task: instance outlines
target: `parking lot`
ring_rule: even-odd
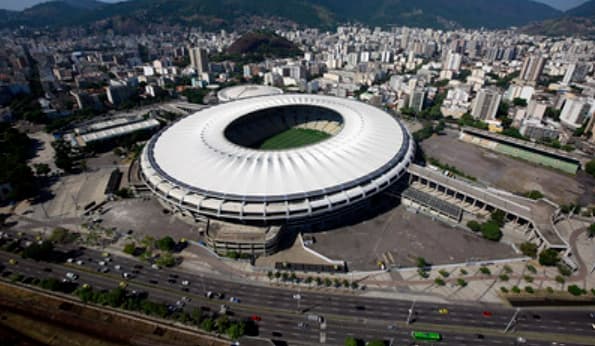
[[[595,180],[580,170],[577,176],[573,176],[547,168],[515,159],[474,145],[457,140],[458,132],[448,132],[448,135],[434,136],[422,142],[421,146],[426,156],[437,159],[443,163],[454,166],[464,173],[477,178],[481,182],[512,192],[525,192],[533,190],[539,190],[547,197],[558,203],[572,203],[578,200],[583,204],[595,203]]]
[[[507,258],[517,256],[509,245],[501,243],[489,241],[469,232],[432,219],[428,216],[408,211],[402,204],[391,210],[366,221],[332,230],[313,234],[316,240],[311,248],[332,259],[347,261],[350,269],[355,270],[372,270],[378,268],[377,262],[382,261],[389,265],[402,266],[415,266],[416,257],[423,257],[432,264],[458,263],[473,260],[487,260]]]

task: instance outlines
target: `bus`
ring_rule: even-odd
[[[411,331],[411,336],[416,340],[438,341],[440,341],[442,338],[441,334],[433,332],[425,332]]]

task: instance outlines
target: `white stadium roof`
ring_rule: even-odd
[[[241,85],[225,88],[218,92],[217,97],[221,102],[225,102],[247,98],[262,96],[278,95],[284,92],[280,89],[275,87],[262,85],[256,85],[250,84],[248,85]]]
[[[289,219],[294,213],[304,216],[313,215],[316,210],[334,209],[380,191],[402,175],[413,157],[414,145],[407,131],[397,120],[381,110],[360,102],[325,96],[293,94],[257,97],[226,103],[203,110],[181,120],[154,137],[144,151],[141,162],[143,177],[153,191],[173,203],[183,204],[200,213],[237,219]],[[342,116],[342,128],[331,137],[320,142],[302,147],[284,150],[262,150],[245,147],[231,142],[223,133],[230,123],[254,112],[284,106],[308,106],[324,108]]]

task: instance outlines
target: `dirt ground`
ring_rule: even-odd
[[[133,237],[140,239],[147,235],[156,238],[160,238],[166,235],[170,235],[175,239],[179,239],[184,238],[196,241],[200,239],[199,234],[199,230],[204,230],[205,225],[198,223],[192,225],[181,220],[169,212],[165,215],[163,206],[153,198],[147,199],[129,199],[107,203],[104,208],[108,210],[105,214],[101,215],[103,227],[110,228],[114,227],[120,230],[133,230]]]
[[[579,202],[585,205],[595,202],[595,178],[589,176],[581,170],[575,177],[555,170],[529,163],[470,144],[457,140],[457,133],[450,132],[446,135],[434,136],[424,141],[421,146],[426,156],[435,158],[442,162],[456,167],[466,174],[476,177],[479,181],[498,188],[513,192],[526,192],[532,190],[539,190],[547,197],[555,202],[565,204]]]
[[[312,234],[317,241],[310,247],[333,260],[346,260],[351,270],[372,270],[377,269],[377,261],[382,261],[388,265],[401,266],[415,266],[417,257],[423,257],[431,263],[436,264],[458,263],[475,260],[488,260],[515,257],[515,253],[511,247],[505,244],[486,240],[465,230],[454,227],[421,214],[416,214],[407,210],[402,204],[393,209],[369,220],[328,231]]]

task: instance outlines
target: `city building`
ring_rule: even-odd
[[[125,83],[127,82],[114,82],[112,81],[111,85],[106,88],[107,99],[111,104],[115,105],[119,105],[130,99],[130,97],[134,94],[134,90]]]
[[[560,135],[560,130],[552,125],[547,125],[542,123],[539,119],[530,118],[523,121],[519,131],[522,135],[535,140],[540,141],[546,141],[557,140]]]
[[[577,129],[584,125],[586,121],[590,119],[595,111],[595,103],[593,99],[583,98],[570,98],[566,100],[566,101],[560,115],[560,120],[563,125],[572,129]]]
[[[478,92],[476,97],[473,102],[473,106],[471,114],[474,118],[486,121],[491,120],[495,120],[499,105],[502,97],[498,91],[490,89],[483,89]]]
[[[454,53],[451,51],[449,51],[443,64],[443,70],[448,70],[456,72],[458,72],[460,69],[461,64],[462,60],[462,55],[458,53]]]
[[[546,59],[541,55],[530,55],[525,58],[522,67],[519,77],[519,79],[523,81],[534,82],[538,81],[540,76],[543,71],[546,61]]]
[[[413,109],[414,111],[419,112],[423,109],[426,93],[424,89],[415,89],[412,93],[409,102],[409,108]]]
[[[207,52],[206,49],[198,47],[193,47],[189,49],[190,61],[191,65],[196,71],[200,75],[208,71],[209,73]]]
[[[526,115],[529,118],[536,119],[540,121],[542,120],[546,110],[549,105],[548,102],[533,100],[532,100],[528,103]]]
[[[573,82],[584,82],[586,77],[589,73],[590,65],[586,63],[578,62],[576,63],[571,63],[568,67],[565,74],[563,79],[563,83],[567,85]]]

